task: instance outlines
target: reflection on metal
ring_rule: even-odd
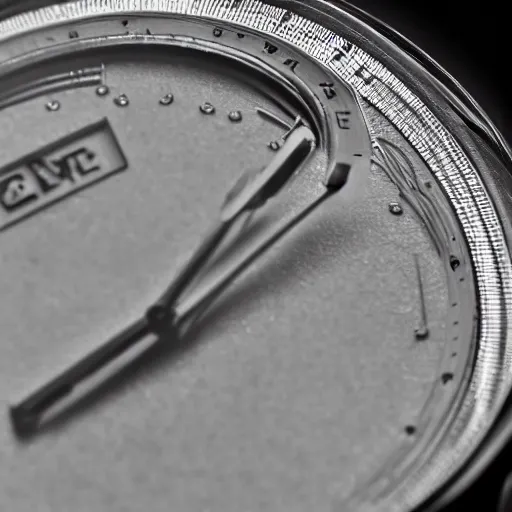
[[[0,92],[0,110],[26,101],[41,96],[79,87],[85,87],[98,85],[102,84],[103,68],[102,66],[85,68],[52,75],[39,79],[20,84],[9,90]]]
[[[263,108],[257,107],[256,111],[262,118],[274,124],[280,128],[290,131],[292,129],[292,125],[275,114]]]
[[[430,181],[422,182],[418,177],[411,160],[399,147],[383,138],[378,137],[374,146],[374,163],[386,173],[391,181],[396,185],[402,198],[415,212],[421,218],[433,240],[440,256],[449,258],[451,244],[454,232],[451,226],[452,220],[450,213],[437,198]]]

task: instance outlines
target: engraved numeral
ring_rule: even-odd
[[[10,211],[28,203],[37,200],[38,196],[38,192],[34,182],[29,180],[23,173],[18,173],[8,177],[7,179],[0,181],[0,203],[6,211]]]
[[[340,129],[342,129],[346,130],[350,129],[350,118],[351,112],[349,111],[337,111],[336,114],[337,122]]]
[[[330,100],[337,96],[337,94],[334,88],[334,84],[331,82],[325,82],[320,84],[326,97]]]
[[[299,61],[292,59],[286,59],[284,63],[284,65],[288,66],[294,73],[299,63]]]
[[[265,42],[264,49],[264,51],[270,54],[273,54],[277,52],[278,50],[278,48],[274,45],[268,42]]]

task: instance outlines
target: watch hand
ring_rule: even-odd
[[[259,207],[279,192],[310,154],[315,137],[312,131],[307,127],[299,124],[287,137],[282,147],[268,166],[254,177],[240,192],[229,196],[221,211],[221,218],[223,222],[234,220],[242,213]]]
[[[313,133],[308,127],[300,125],[290,133],[285,143],[270,164],[262,171],[254,176],[246,173],[242,177],[228,194],[221,211],[220,221],[208,234],[199,248],[178,276],[171,284],[156,303],[151,306],[147,312],[148,321],[157,333],[168,322],[173,320],[171,311],[173,306],[193,280],[208,262],[236,220],[245,212],[257,209],[279,192],[310,154],[315,138]]]
[[[275,230],[247,255],[243,259],[215,278],[212,282],[201,288],[184,301],[176,304],[170,303],[166,305],[161,304],[162,308],[172,309],[176,318],[185,323],[190,317],[195,315],[209,305],[216,298],[245,270],[276,243],[312,213],[323,203],[335,193],[343,187],[347,179],[350,167],[346,165],[335,169],[328,179],[326,185],[326,191],[298,213],[290,220],[286,222]]]
[[[168,344],[176,343],[180,338],[180,327],[183,319],[177,318],[169,305],[173,305],[209,260],[237,219],[245,212],[257,209],[280,191],[292,175],[310,154],[314,141],[314,134],[306,126],[299,126],[290,135],[278,154],[266,168],[255,176],[245,175],[228,195],[221,212],[221,220],[210,231],[185,267],[155,305],[149,308],[145,316],[131,325],[68,369],[10,408],[10,414],[13,427],[18,435],[23,436],[31,433],[37,428],[45,414],[52,408],[71,396],[77,386],[117,360],[122,355],[139,343],[150,334],[164,335]],[[208,301],[209,296],[200,300],[203,308]],[[197,312],[200,308],[199,305],[193,309]]]
[[[224,240],[236,221],[244,214],[246,215],[235,237],[243,233],[250,224],[256,210],[264,205],[269,199],[277,194],[303,162],[311,151],[314,140],[314,135],[311,130],[304,125],[302,118],[298,117],[292,127],[287,126],[288,130],[283,137],[284,142],[291,138],[289,142],[284,145],[274,159],[264,170],[256,172],[250,171],[243,174],[226,196],[221,212],[221,220],[210,232],[205,238],[201,246],[191,259],[178,277],[163,295],[159,302],[168,304],[176,301],[177,297],[191,284],[192,280],[196,281],[209,271],[209,267],[214,259],[213,254]],[[154,325],[161,321],[165,316],[163,311],[155,304],[148,312]]]
[[[117,335],[56,377],[16,404],[10,406],[11,422],[16,433],[21,436],[29,434],[37,428],[43,415],[58,403],[69,397],[78,385],[106,366],[150,334],[152,334],[146,319],[142,318],[126,328]]]

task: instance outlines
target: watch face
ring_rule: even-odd
[[[6,510],[75,511],[292,511],[408,512],[422,506],[465,466],[491,429],[512,385],[512,340],[506,326],[512,318],[509,150],[500,134],[470,97],[424,55],[422,60],[364,14],[338,2],[262,0],[89,0],[39,5],[36,10],[8,14],[0,23],[0,307],[0,394],[5,412],[0,428],[1,502]]]

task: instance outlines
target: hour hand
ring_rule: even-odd
[[[51,410],[74,397],[79,390],[79,386],[95,376],[96,374],[151,334],[146,319],[142,318],[129,326],[78,362],[48,382],[19,402],[10,406],[10,416],[13,427],[17,435],[21,437],[28,435],[37,429],[42,419]]]

